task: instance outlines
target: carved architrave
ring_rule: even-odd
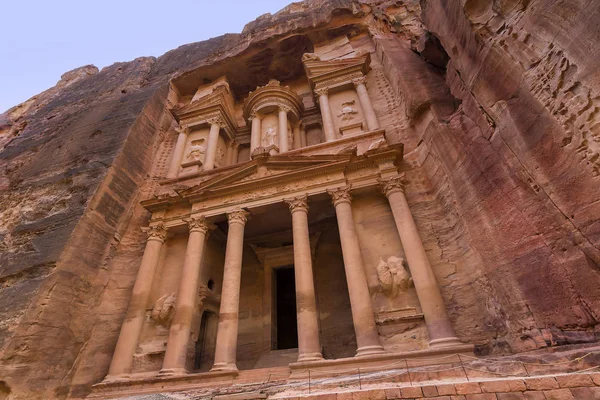
[[[292,214],[297,211],[301,211],[307,213],[308,211],[308,203],[307,201],[308,197],[305,193],[305,195],[292,198],[288,199],[284,199],[284,202],[288,204],[289,207]]]
[[[335,189],[328,189],[327,192],[331,196],[334,207],[344,202],[351,203],[351,184],[346,186]]]
[[[228,213],[227,216],[229,225],[236,223],[241,223],[239,224],[245,225],[247,221],[247,218],[249,214],[248,212],[240,209],[239,209]]]
[[[404,174],[401,174],[395,177],[384,179],[378,179],[382,193],[387,197],[394,193],[399,191],[404,193],[404,185],[405,187],[404,178]]]
[[[167,231],[164,226],[163,224],[159,224],[155,225],[152,225],[148,227],[144,227],[140,229],[147,234],[148,238],[148,240],[157,240],[163,242],[166,240],[167,235]]]

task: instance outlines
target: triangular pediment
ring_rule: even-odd
[[[241,191],[245,186],[259,185],[264,185],[267,181],[271,180],[275,182],[288,176],[308,174],[320,168],[342,164],[349,162],[352,156],[348,155],[293,156],[281,156],[277,155],[262,159],[254,160],[243,165],[236,169],[214,177],[195,186],[177,193],[183,197],[193,197],[205,193],[218,192],[224,190],[234,190],[238,187]]]
[[[326,77],[333,74],[337,74],[354,71],[361,71],[366,74],[369,63],[368,54],[367,56],[346,58],[344,59],[323,61],[316,59],[311,59],[304,61],[304,64],[308,78],[312,80],[317,80],[322,77]]]

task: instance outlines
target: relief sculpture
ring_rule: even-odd
[[[158,299],[154,305],[151,312],[151,318],[159,324],[168,325],[173,315],[176,299],[176,293],[167,293]]]
[[[412,279],[406,268],[407,264],[405,259],[401,257],[391,256],[385,262],[381,257],[376,269],[378,279],[385,295],[392,298],[398,295],[402,291],[406,291],[413,284]]]
[[[189,151],[186,156],[185,160],[186,162],[197,161],[204,161],[206,151],[207,147],[206,143],[204,139],[198,139],[200,140],[195,140],[191,142],[191,146]]]
[[[354,115],[358,113],[352,106],[356,103],[353,99],[352,101],[345,102],[341,104],[342,108],[340,113],[336,116],[340,117],[344,121],[348,121],[353,119]]]

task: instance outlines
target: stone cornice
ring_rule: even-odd
[[[307,76],[316,94],[337,86],[348,84],[352,84],[353,80],[362,78],[368,73],[370,62],[370,54],[368,53],[363,56],[334,60],[322,61],[317,58],[308,58],[303,61]]]

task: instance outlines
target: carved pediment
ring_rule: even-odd
[[[349,82],[353,79],[366,75],[369,69],[370,59],[368,52],[365,56],[346,58],[345,59],[322,61],[317,58],[306,57],[303,61],[307,77],[315,88],[334,86],[341,83]]]
[[[222,190],[230,190],[235,191],[236,187],[243,191],[244,185],[261,185],[265,184],[270,180],[274,184],[281,180],[306,174],[315,173],[317,169],[324,168],[349,162],[352,156],[348,155],[297,156],[281,156],[277,155],[262,159],[253,161],[241,166],[235,170],[216,176],[193,187],[182,191],[178,191],[178,194],[183,197],[192,197],[197,196],[203,193],[216,192]]]

